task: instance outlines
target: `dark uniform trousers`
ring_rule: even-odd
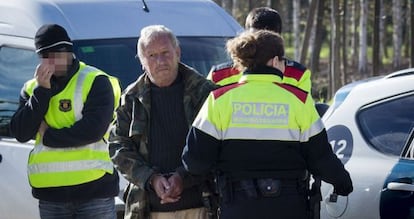
[[[261,179],[243,179],[245,180],[219,182],[219,191],[221,199],[219,214],[221,219],[295,219],[304,219],[308,218],[308,204],[306,196],[307,188],[307,181],[293,180]]]

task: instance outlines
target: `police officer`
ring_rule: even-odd
[[[64,28],[56,24],[48,24],[40,27],[35,36],[36,53],[40,56],[40,63],[37,67],[33,78],[25,83],[21,91],[19,108],[13,116],[11,122],[11,132],[19,142],[25,142],[35,138],[35,146],[29,155],[28,168],[28,176],[33,196],[39,200],[40,218],[91,218],[112,219],[116,217],[114,197],[119,193],[119,178],[110,158],[106,140],[109,135],[108,129],[114,118],[114,111],[118,105],[121,91],[118,80],[98,69],[87,65],[76,58],[73,52],[73,44]]]
[[[193,123],[188,135],[182,158],[184,165],[188,171],[194,174],[203,174],[210,171],[217,172],[217,184],[220,195],[220,218],[226,219],[235,218],[307,218],[308,207],[306,194],[308,173],[319,176],[323,180],[334,185],[338,195],[348,195],[353,189],[351,178],[341,162],[334,154],[328,141],[326,131],[313,103],[305,91],[282,83],[282,73],[285,67],[283,40],[278,33],[265,30],[254,32],[246,32],[228,42],[226,46],[238,70],[242,71],[243,75],[239,82],[223,87],[211,92]]]
[[[247,31],[266,30],[270,30],[280,34],[282,30],[282,22],[279,12],[269,7],[258,7],[251,10],[246,18],[245,24],[245,28]],[[283,73],[283,82],[297,87],[309,93],[311,92],[311,71],[301,64],[295,61],[289,59],[285,59],[285,69]],[[234,67],[233,62],[228,62],[212,67],[207,77],[210,80],[219,85],[225,85],[238,82],[243,73]]]

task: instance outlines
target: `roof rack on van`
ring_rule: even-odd
[[[389,74],[384,77],[384,79],[399,77],[404,76],[410,75],[414,75],[414,68],[407,68],[409,69],[405,69],[394,72]]]

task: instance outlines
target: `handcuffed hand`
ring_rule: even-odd
[[[181,177],[176,172],[169,177],[167,179],[164,175],[157,174],[151,177],[150,182],[157,195],[161,200],[160,203],[163,204],[177,202],[180,198],[180,196],[183,190],[183,183]]]
[[[167,190],[167,194],[166,192],[162,198],[161,196],[161,204],[170,203],[178,201],[183,190],[183,182],[181,178],[178,173],[173,173],[168,179],[169,184],[170,182],[170,189]]]

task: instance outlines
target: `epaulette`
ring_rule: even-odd
[[[231,62],[226,62],[228,63],[223,63],[212,67],[209,74],[211,74],[211,80],[215,83],[217,83],[224,79],[228,78],[232,76],[237,75],[241,72],[239,71],[233,67],[233,63]]]
[[[241,83],[234,83],[227,85],[221,87],[213,91],[212,92],[215,100],[216,99],[217,99],[224,94],[232,89],[233,89],[240,86],[245,84],[245,82]]]
[[[301,79],[307,69],[306,67],[299,63],[295,61],[286,59],[285,65],[286,67],[284,73],[284,77],[287,77],[296,79],[298,81]]]
[[[276,84],[293,94],[301,101],[304,103],[305,103],[308,97],[308,92],[305,91],[295,86],[289,84],[281,83],[274,83]]]
[[[302,70],[304,72],[307,68],[303,65],[298,62],[297,62],[293,60],[286,59],[285,62],[286,67],[291,67]]]
[[[210,71],[210,72],[214,72],[220,70],[229,68],[233,68],[233,62],[224,62],[226,63],[222,63],[217,65],[212,66],[211,70]]]

